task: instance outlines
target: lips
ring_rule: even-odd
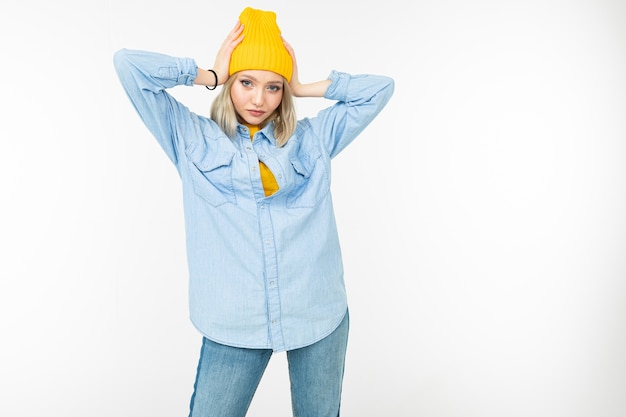
[[[265,113],[264,111],[254,110],[248,110],[249,114],[255,117],[260,117],[264,115]]]

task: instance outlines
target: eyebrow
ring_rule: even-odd
[[[243,72],[239,74],[242,77],[249,78],[257,82],[259,82],[258,78],[255,77],[247,73],[243,73]],[[283,80],[282,79],[280,80],[272,80],[267,82],[267,84],[278,84],[282,85],[283,84]]]

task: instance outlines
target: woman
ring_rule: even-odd
[[[172,57],[155,53],[122,49],[115,54],[115,66],[123,86],[138,113],[176,167],[182,181],[189,273],[190,320],[204,337],[189,416],[244,416],[272,353],[287,351],[294,416],[338,417],[348,331],[348,314],[340,248],[330,193],[330,161],[367,126],[391,98],[394,84],[390,78],[370,75],[353,76],[332,70],[328,79],[308,84],[299,81],[295,55],[289,44],[283,40],[273,12],[246,8],[218,51],[212,70],[199,69],[193,59]],[[212,90],[222,84],[222,89],[213,102],[210,119],[194,113],[167,93],[168,87],[197,84]],[[297,121],[292,97],[324,97],[336,102],[314,117]]]

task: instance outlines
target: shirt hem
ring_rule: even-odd
[[[215,337],[211,336],[202,330],[200,328],[190,316],[190,320],[195,329],[204,337],[213,342],[226,346],[245,349],[256,349],[271,350],[275,353],[285,352],[302,348],[312,345],[322,340],[334,332],[339,326],[341,324],[348,313],[348,309],[346,306],[346,309],[337,322],[326,332],[311,342],[306,342],[300,345],[291,346],[287,346],[279,348],[274,348],[269,345],[257,346],[253,345],[241,344],[225,341]]]

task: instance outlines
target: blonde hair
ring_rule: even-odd
[[[274,112],[269,116],[259,128],[261,129],[270,122],[274,122],[274,135],[277,141],[278,148],[284,146],[295,131],[297,123],[297,117],[295,108],[294,97],[288,83],[283,76],[283,94],[281,102]],[[237,77],[236,73],[230,76],[212,103],[210,113],[211,119],[216,122],[228,137],[233,138],[236,136],[237,128],[239,120],[232,101],[230,93],[231,88]]]

